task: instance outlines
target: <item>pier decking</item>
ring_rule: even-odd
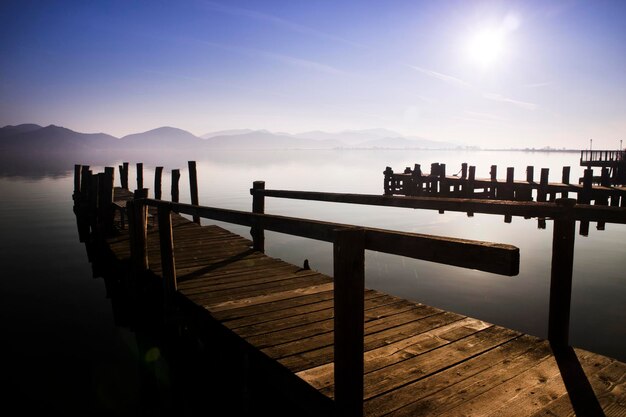
[[[626,415],[626,364],[591,352],[554,343],[475,319],[403,299],[371,289],[362,289],[362,378],[352,375],[362,398],[358,407],[351,403],[339,408],[338,415],[395,416],[463,416]],[[274,364],[278,372],[284,372],[286,386],[301,386],[308,393],[302,407],[313,414],[328,415],[335,412],[335,381],[345,389],[351,384],[336,379],[335,344],[342,335],[337,329],[337,314],[351,314],[336,309],[336,297],[346,297],[334,279],[303,266],[296,266],[265,255],[258,225],[253,227],[254,242],[214,225],[202,226],[168,210],[166,217],[160,209],[170,203],[149,202],[138,208],[127,190],[115,188],[112,199],[118,207],[124,207],[131,220],[131,228],[121,227],[120,209],[115,215],[119,233],[104,240],[115,260],[146,270],[165,282],[167,303],[178,305],[198,319],[217,323],[238,337],[245,346]],[[493,250],[506,259],[493,265],[485,260],[484,270],[496,269],[501,273],[515,274],[514,248],[494,245]],[[202,217],[203,211],[192,205],[175,205],[172,209]],[[146,207],[148,216],[144,231],[133,216]],[[277,402],[291,390],[276,387]],[[212,210],[214,217],[239,215]],[[352,399],[354,392],[343,393],[344,398]],[[350,252],[350,248],[340,246],[338,250]],[[456,261],[472,265],[473,260]],[[142,232],[146,239],[136,239]],[[174,295],[168,299],[168,288]]]

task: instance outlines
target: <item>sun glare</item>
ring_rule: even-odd
[[[470,40],[468,47],[468,53],[471,59],[478,65],[482,67],[489,67],[496,63],[501,56],[505,47],[504,43],[504,35],[501,30],[485,29],[475,34]]]
[[[510,44],[507,42],[510,35],[517,30],[520,25],[520,20],[517,15],[510,13],[500,21],[494,25],[488,25],[478,26],[471,36],[469,36],[466,46],[468,55],[471,61],[476,65],[485,69],[493,67],[505,58],[505,55],[509,52]]]

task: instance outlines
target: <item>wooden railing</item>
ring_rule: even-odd
[[[588,162],[601,162],[622,161],[626,160],[626,151],[622,150],[581,150],[580,162],[582,166],[583,165]]]
[[[456,198],[389,196],[296,191],[282,190],[266,190],[263,182],[257,182],[250,191],[254,198],[272,197],[383,206],[436,210],[442,213],[446,210],[450,211],[504,215],[505,219],[511,216],[549,218],[554,219],[551,270],[548,339],[555,345],[567,346],[569,342],[569,327],[576,220],[580,221],[581,225],[590,221],[626,224],[626,208],[579,204],[573,199],[556,199],[555,203],[472,199]]]
[[[334,287],[334,351],[335,401],[340,416],[361,416],[363,395],[364,311],[364,258],[366,249],[506,275],[517,275],[519,270],[519,249],[510,245],[386,230],[298,218],[263,214],[262,198],[257,194],[254,206],[257,213],[146,199],[137,199],[129,201],[126,207],[129,218],[129,230],[131,250],[131,259],[135,271],[141,273],[149,268],[147,245],[147,206],[156,207],[157,213],[162,271],[166,303],[170,303],[172,294],[177,287],[171,216],[174,212],[252,227],[254,246],[263,249],[263,230],[269,230],[333,243]]]

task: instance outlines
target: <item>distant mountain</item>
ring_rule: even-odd
[[[361,148],[397,149],[450,149],[455,148],[459,145],[447,142],[434,141],[422,138],[389,137],[385,138],[377,139],[354,145],[354,147]]]
[[[328,149],[343,148],[376,149],[382,148],[391,149],[419,148],[426,149],[443,149],[456,148],[455,143],[439,142],[417,137],[405,137],[395,132],[384,129],[350,130],[332,133],[320,131],[313,131],[296,134],[274,133],[264,130],[237,129],[215,132],[204,135],[208,139],[203,139],[187,131],[172,127],[162,127],[144,132],[125,136],[120,139],[103,133],[89,134],[76,132],[66,128],[53,125],[44,127],[34,124],[24,124],[16,126],[6,126],[0,129],[0,149],[4,151],[16,151],[24,153],[40,152],[71,153],[97,151],[105,151],[117,154],[126,151],[136,151],[165,150],[169,152],[208,149],[248,149],[252,150],[267,149]]]
[[[170,127],[162,127],[140,133],[127,135],[120,139],[121,146],[125,148],[137,149],[142,148],[146,150],[155,149],[161,149],[168,148],[175,149],[188,148],[201,145],[203,140],[187,131],[181,129]]]
[[[263,131],[254,131],[247,133],[235,135],[224,135],[209,138],[205,141],[207,145],[213,149],[331,149],[342,145],[340,142],[332,140],[324,140],[302,139],[292,136],[277,134],[262,130]]]
[[[7,137],[13,136],[17,134],[24,133],[36,130],[42,128],[42,126],[35,124],[23,124],[15,126],[9,125],[0,128],[0,139]]]
[[[390,130],[377,128],[379,129],[349,130],[332,133],[320,131],[314,131],[304,132],[293,135],[294,137],[306,139],[327,140],[335,140],[347,145],[354,145],[369,141],[391,137],[401,137],[402,135],[396,132]]]
[[[19,125],[15,131],[20,132],[2,138],[0,142],[0,148],[7,150],[17,150],[31,152],[74,152],[88,150],[101,150],[108,149],[115,146],[119,143],[117,138],[103,133],[89,134],[76,132],[66,128],[53,125],[42,127],[35,125]]]
[[[206,139],[207,139],[218,136],[227,136],[245,134],[255,132],[255,130],[249,129],[232,129],[228,130],[224,130],[206,133],[206,134],[200,136],[201,138]]]

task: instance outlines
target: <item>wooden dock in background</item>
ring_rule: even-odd
[[[253,209],[252,213],[199,206],[196,192],[193,205],[148,198],[142,186],[134,193],[128,191],[128,168],[121,167],[123,188],[113,186],[113,169],[92,176],[87,167],[77,166],[75,186],[76,210],[83,237],[95,233],[116,262],[130,266],[133,281],[149,276],[162,282],[164,311],[186,321],[213,323],[233,335],[249,355],[267,363],[277,381],[275,402],[290,398],[302,408],[293,414],[353,416],[546,416],[625,416],[626,363],[568,346],[569,298],[575,220],[580,219],[626,223],[626,209],[577,205],[571,200],[559,200],[559,204],[301,192],[265,189],[261,181],[252,186]],[[509,245],[398,232],[265,214],[265,197],[288,198],[525,216],[542,216],[556,219],[551,293],[549,341],[468,317],[403,299],[364,287],[364,254],[367,249],[508,275],[517,275],[520,250]],[[264,255],[264,229],[331,242],[334,248],[334,277]],[[214,225],[200,225],[200,217],[251,226],[252,241]],[[190,164],[192,191],[195,183],[195,164]],[[195,223],[180,214],[193,216]]]

